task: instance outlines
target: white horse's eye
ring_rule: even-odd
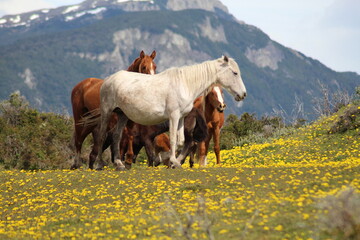
[[[238,75],[238,73],[234,71],[233,72],[234,75]]]

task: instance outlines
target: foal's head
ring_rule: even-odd
[[[215,85],[212,90],[207,94],[206,98],[206,102],[212,105],[213,108],[217,109],[220,113],[224,111],[226,107],[226,105],[224,102],[223,94],[221,88],[222,87]]]
[[[140,56],[136,59],[134,61],[129,67],[127,70],[129,71],[142,73],[154,75],[156,72],[156,67],[157,67],[154,61],[153,61],[156,56],[156,51],[154,50],[150,56],[146,55],[143,50],[142,52],[141,50]]]

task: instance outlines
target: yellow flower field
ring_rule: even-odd
[[[325,231],[319,218],[325,214],[318,209],[318,202],[327,195],[337,196],[340,190],[352,186],[359,195],[360,183],[360,145],[359,134],[357,130],[335,135],[328,134],[328,123],[334,119],[326,119],[306,128],[300,129],[291,135],[265,143],[248,145],[221,152],[223,162],[222,166],[215,166],[214,155],[209,153],[209,167],[189,169],[186,162],[183,169],[148,168],[143,165],[136,165],[132,170],[124,172],[116,172],[111,167],[99,172],[88,170],[76,170],[28,171],[0,170],[0,239],[223,239],[334,239],[338,236]]]

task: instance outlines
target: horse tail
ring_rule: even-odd
[[[100,121],[100,109],[98,108],[95,109],[90,111],[83,115],[77,124],[79,125],[83,125],[83,127],[92,127],[97,125]]]
[[[196,142],[200,142],[205,140],[208,136],[208,130],[205,118],[203,112],[197,109],[196,108],[197,114],[195,114],[196,118],[196,122],[193,134],[193,140]]]

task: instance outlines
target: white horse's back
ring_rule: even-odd
[[[145,125],[154,125],[165,121],[169,118],[166,111],[166,106],[168,97],[171,92],[166,90],[170,88],[170,79],[160,78],[156,75],[135,74],[131,72],[124,71],[120,71],[109,77],[105,82],[101,90],[101,102],[107,105],[110,100],[112,102],[109,107],[113,109],[120,108],[128,118],[135,122]]]

